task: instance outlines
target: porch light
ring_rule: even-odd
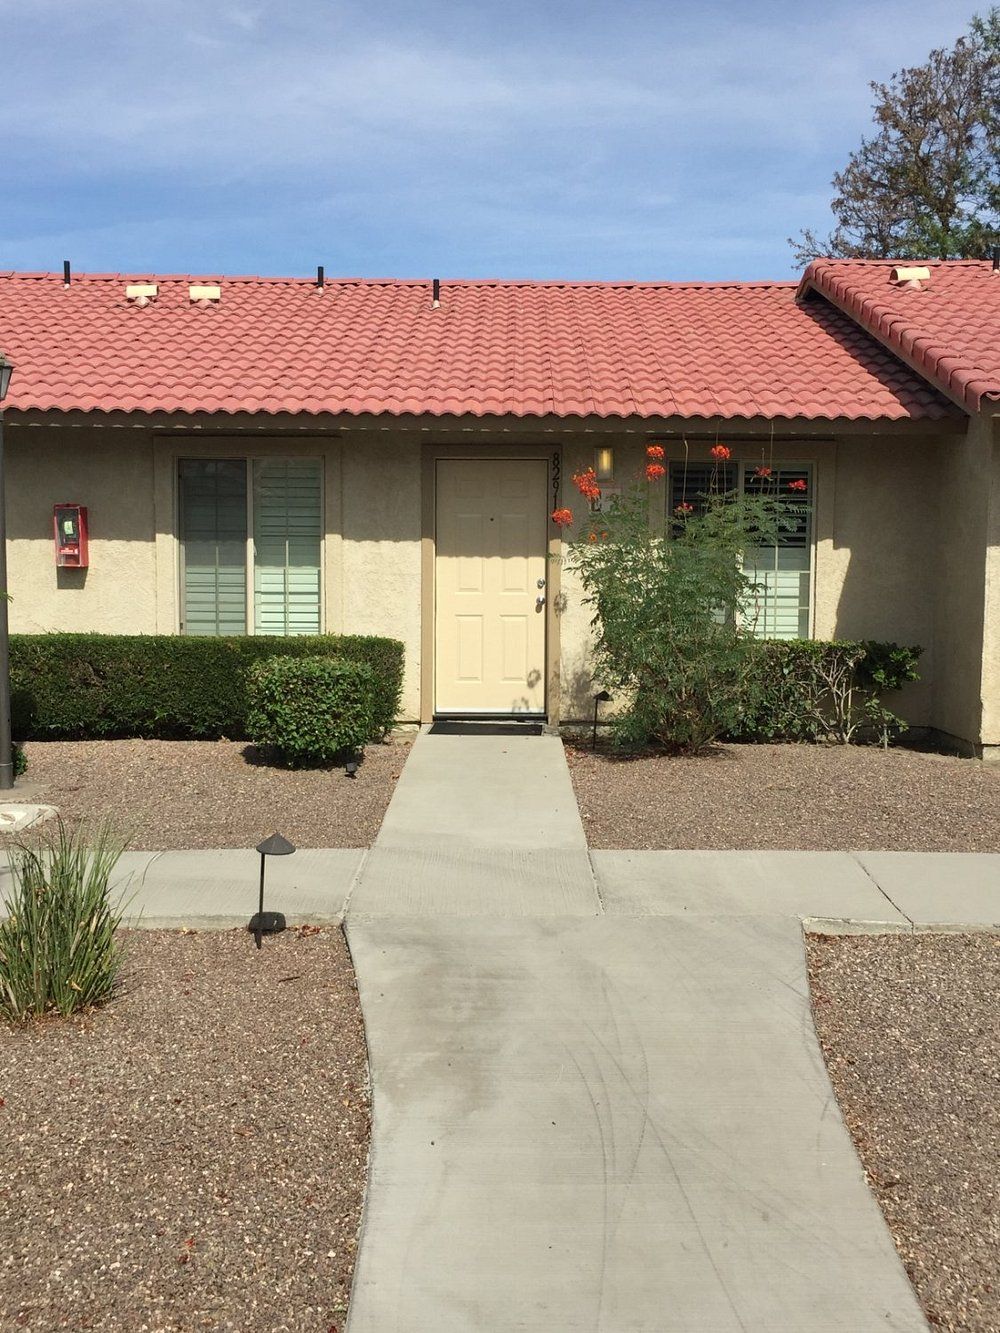
[[[0,353],[0,403],[4,400],[7,394],[12,373],[14,368],[2,353]]]
[[[249,931],[254,935],[257,948],[262,948],[262,935],[278,933],[286,929],[286,920],[284,914],[277,912],[264,912],[265,861],[267,856],[293,854],[296,849],[293,844],[276,832],[256,846],[260,858],[259,902],[258,911],[251,919],[248,926]]]
[[[595,449],[595,467],[596,477],[599,482],[609,482],[613,480],[614,472],[614,447],[604,446]]]

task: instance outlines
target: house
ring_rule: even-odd
[[[595,464],[610,491],[638,473],[648,443],[661,443],[670,463],[663,510],[699,483],[714,443],[730,446],[736,486],[765,461],[783,484],[806,482],[809,518],[781,547],[765,553],[759,632],[782,636],[871,637],[923,644],[922,679],[904,701],[910,718],[975,754],[1000,758],[1000,273],[984,262],[941,262],[910,269],[888,262],[816,260],[796,283],[634,283],[346,281],[167,276],[0,273],[0,347],[16,367],[6,405],[11,629],[187,634],[352,632],[394,635],[408,650],[403,716],[540,714],[553,724],[589,715],[588,615],[559,561],[561,534],[548,515],[574,499],[571,474]],[[53,506],[85,505],[90,536],[87,568],[58,567],[53,552]]]

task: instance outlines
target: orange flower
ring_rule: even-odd
[[[717,444],[710,449],[710,453],[712,457],[718,460],[727,460],[731,458],[731,451],[729,447],[721,444]]]
[[[588,542],[593,543],[597,542],[597,536],[596,532],[592,531],[588,534]]]
[[[561,528],[571,525],[573,521],[573,512],[568,508],[560,508],[553,511],[551,515],[552,522]]]
[[[650,444],[646,450],[647,455],[650,459],[657,460],[663,460],[665,455],[663,447],[655,444]]]
[[[756,468],[753,475],[757,478],[764,479],[770,478],[772,475],[772,468],[765,466],[761,466]]]
[[[807,489],[807,482],[802,479],[796,479],[788,482],[788,490],[804,493]]]
[[[651,482],[661,479],[665,474],[666,469],[662,464],[652,462],[646,465],[645,472],[646,479]]]
[[[572,479],[580,493],[589,501],[593,502],[599,499],[601,495],[594,468],[592,466],[579,473],[575,474]]]

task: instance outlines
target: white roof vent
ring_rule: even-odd
[[[139,307],[144,307],[150,304],[158,295],[158,285],[154,283],[137,283],[135,284],[127,284],[125,288],[125,295],[127,300]]]
[[[189,297],[191,302],[218,302],[221,298],[221,286],[214,284],[190,284],[189,289]]]
[[[921,284],[929,282],[931,275],[929,267],[923,266],[896,266],[891,270],[890,281],[895,286],[911,290],[922,290]]]

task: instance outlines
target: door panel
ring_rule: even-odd
[[[435,583],[435,711],[458,713],[545,713],[545,609],[537,600],[546,593],[537,583],[546,578],[547,513],[547,463],[543,460],[453,460],[438,460]]]

